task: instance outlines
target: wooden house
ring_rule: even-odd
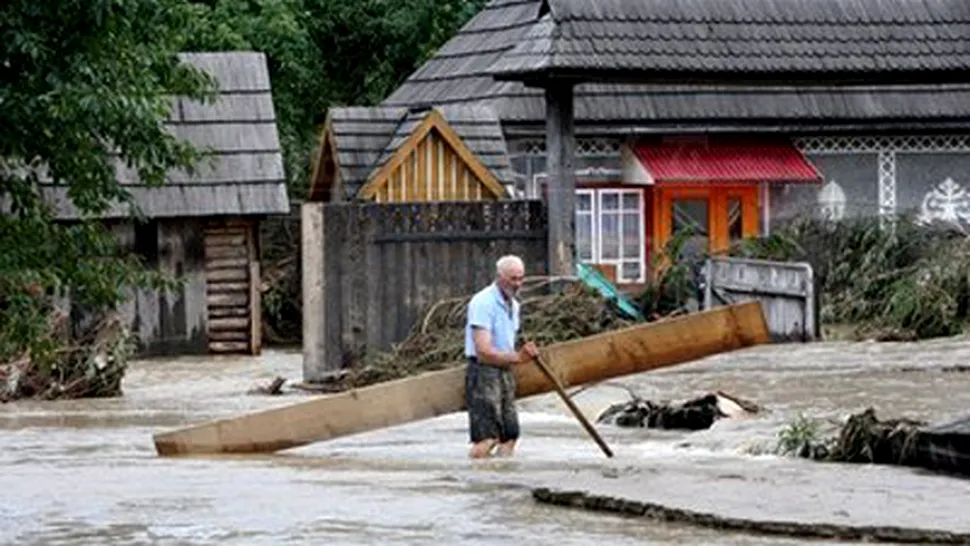
[[[290,212],[269,76],[264,54],[249,52],[183,53],[183,60],[213,75],[220,90],[216,101],[208,104],[177,97],[167,123],[174,134],[209,152],[192,175],[174,171],[164,185],[157,187],[140,186],[137,174],[118,162],[118,177],[128,188],[147,221],[135,223],[127,206],[115,205],[103,216],[125,247],[143,257],[152,267],[184,282],[177,291],[164,293],[146,290],[133,294],[121,309],[144,354],[237,353],[256,354],[261,351],[260,266],[259,224],[265,216]],[[66,222],[77,218],[77,211],[62,188],[47,188],[57,206],[58,218]]]
[[[692,226],[700,244],[715,252],[740,237],[765,233],[801,212],[840,218],[913,214],[924,220],[970,221],[970,86],[963,84],[839,87],[773,85],[756,87],[703,85],[583,83],[576,87],[573,112],[576,136],[576,242],[578,259],[613,269],[620,283],[644,282],[652,254],[680,229]],[[628,59],[650,47],[642,63],[668,67],[672,75],[696,66],[713,68],[735,62],[768,63],[801,48],[802,42],[785,49],[784,41],[805,40],[830,47],[831,62],[849,65],[861,58],[852,51],[895,51],[900,68],[919,61],[941,66],[963,54],[962,49],[944,46],[950,32],[966,18],[960,2],[852,2],[853,10],[838,9],[838,0],[765,0],[695,3],[630,0],[596,11],[587,0],[492,0],[381,104],[392,109],[428,103],[441,107],[486,106],[497,114],[517,182],[515,196],[542,197],[546,181],[546,107],[543,90],[495,78],[496,62],[528,62],[526,51],[546,51],[538,40],[555,24],[577,24],[599,36],[613,36],[588,53],[581,42],[572,43],[569,59]],[[626,32],[638,25],[654,24],[649,43]],[[719,55],[721,46],[746,55]],[[882,34],[858,29],[891,28]],[[769,28],[774,41],[759,39]],[[710,47],[696,47],[702,35]],[[760,54],[747,54],[759,47],[769,48]],[[854,39],[832,42],[840,34]]]
[[[467,201],[495,200],[508,197],[514,189],[515,182],[499,120],[492,109],[485,106],[465,106],[433,108],[416,105],[410,108],[366,107],[331,108],[328,112],[313,163],[310,194],[311,200],[326,201],[366,200],[381,203]]]

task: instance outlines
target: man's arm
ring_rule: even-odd
[[[494,348],[491,342],[491,335],[489,330],[485,327],[477,325],[473,325],[473,330],[472,335],[479,361],[483,363],[503,367],[510,367],[524,361],[524,356],[522,351],[514,352],[509,352],[499,351]]]

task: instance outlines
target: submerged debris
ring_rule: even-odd
[[[893,419],[882,421],[877,418],[873,407],[850,416],[836,437],[823,441],[806,441],[804,446],[795,453],[801,457],[821,461],[852,463],[865,463],[919,467],[942,472],[970,475],[970,418],[936,427],[929,427],[926,422],[908,419]]]
[[[328,383],[328,390],[339,391],[401,378],[424,372],[462,365],[464,361],[464,332],[469,296],[440,301],[432,305],[412,329],[411,334],[390,351],[366,355],[361,361],[333,376]],[[631,325],[632,321],[624,318],[612,303],[578,281],[560,281],[562,289],[549,294],[550,279],[536,278],[527,283],[520,292],[522,326],[519,338],[532,340],[540,346],[585,337]]]
[[[601,413],[596,419],[597,423],[615,425],[621,427],[690,430],[701,430],[710,428],[716,420],[723,418],[744,418],[758,413],[761,409],[752,403],[718,391],[685,402],[681,404],[657,403],[637,397],[627,402],[612,405]]]
[[[73,338],[72,342],[65,344],[42,359],[35,359],[26,354],[0,365],[0,401],[4,402],[26,398],[50,400],[95,397],[112,397],[121,395],[121,385],[132,350],[129,334],[117,313],[111,313],[87,322]],[[52,339],[66,335],[69,317],[65,312],[52,312],[49,327]]]
[[[273,396],[282,394],[282,389],[286,382],[285,378],[277,375],[274,380],[267,385],[255,386],[248,391],[247,394],[256,395],[273,395]]]

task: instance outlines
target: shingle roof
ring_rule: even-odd
[[[207,104],[178,96],[166,125],[174,134],[211,153],[197,167],[193,176],[177,170],[171,172],[165,185],[158,187],[140,186],[138,175],[119,161],[116,168],[118,180],[126,185],[143,213],[149,217],[178,217],[288,213],[290,209],[286,188],[285,176],[268,71],[264,54],[255,52],[214,52],[210,53],[186,53],[179,55],[184,61],[212,75],[219,87],[218,99]],[[60,218],[75,218],[78,213],[62,187],[48,188],[48,193],[55,204]],[[124,217],[129,215],[128,207],[117,205],[108,210],[105,217]]]
[[[329,109],[330,124],[340,176],[347,197],[352,197],[365,182],[390,141],[402,119],[409,111],[405,108],[361,107],[338,107]]]
[[[952,78],[970,67],[970,3],[961,0],[671,0],[546,0],[549,9],[516,46],[493,64],[490,71],[507,79],[542,75],[588,75],[587,80],[620,75],[655,78],[751,76],[782,81],[795,77],[836,76],[897,78],[902,74],[935,77],[948,72]]]
[[[799,124],[835,126],[856,123],[889,122],[901,127],[904,120],[922,127],[933,123],[951,125],[961,123],[970,127],[970,85],[917,85],[904,87],[808,88],[784,87],[690,86],[610,84],[581,84],[576,88],[575,115],[579,126],[609,122],[658,127],[668,126],[685,128],[718,124],[737,126]],[[384,105],[405,107],[428,102],[439,105],[480,103],[492,106],[505,124],[538,124],[545,120],[544,100],[541,91],[516,82],[495,81],[489,71],[496,59],[519,43],[539,16],[541,0],[493,0],[386,99]]]
[[[426,109],[411,111],[404,108],[378,107],[350,107],[330,109],[330,120],[341,177],[347,197],[353,197],[366,182],[370,176],[378,171],[426,118],[430,110]],[[513,185],[515,175],[510,166],[507,147],[498,116],[492,108],[478,105],[453,105],[435,108],[444,118],[468,148],[495,176],[502,184]]]

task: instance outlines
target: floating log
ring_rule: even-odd
[[[154,435],[156,451],[163,456],[199,454],[275,452],[321,441],[435,417],[464,409],[464,367],[457,367],[316,398],[289,406],[262,411],[235,418],[217,420]],[[543,347],[543,356],[560,383],[567,387],[672,366],[720,353],[769,342],[769,331],[759,302],[747,302],[645,324]],[[518,399],[551,391],[555,385],[532,363],[515,368]]]

